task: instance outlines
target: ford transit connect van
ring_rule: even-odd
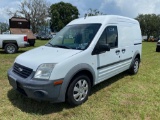
[[[67,101],[72,105],[79,105],[86,101],[90,92],[92,86],[93,86],[124,71],[129,70],[131,74],[137,74],[141,57],[142,40],[140,27],[138,22],[133,19],[125,17],[112,15],[105,15],[103,16],[95,16],[77,19],[72,21],[67,25],[50,41],[45,45],[31,50],[24,53],[20,55],[16,58],[12,67],[8,71],[8,77],[10,85],[15,89],[26,96],[34,99],[41,100],[45,100],[53,102],[62,102]]]

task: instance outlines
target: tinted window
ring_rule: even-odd
[[[107,42],[106,40],[107,44],[109,44],[111,48],[117,47],[118,45],[118,36],[117,27],[115,26],[109,26],[106,28],[107,38]]]
[[[118,46],[118,36],[117,27],[115,26],[108,26],[103,32],[100,38],[99,39],[98,44],[109,44],[111,48],[114,48]]]

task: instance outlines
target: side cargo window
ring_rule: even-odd
[[[109,44],[109,45],[111,49],[114,48],[118,47],[118,37],[117,26],[110,26],[106,27],[106,28],[103,32],[100,38],[99,39],[98,44]]]

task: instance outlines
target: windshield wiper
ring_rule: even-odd
[[[64,48],[69,49],[73,49],[71,47],[63,45],[51,45],[54,47]]]

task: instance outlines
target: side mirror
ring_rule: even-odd
[[[110,51],[110,45],[108,44],[102,44],[97,46],[96,46],[93,51],[92,54],[93,55],[99,54],[103,53],[107,51]]]
[[[110,45],[108,44],[102,44],[104,45],[99,45],[99,52],[101,53],[106,51],[110,51]]]

